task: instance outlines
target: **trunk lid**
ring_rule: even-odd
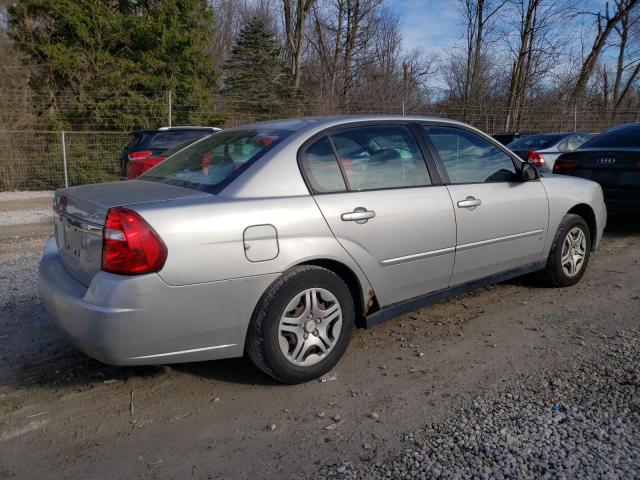
[[[211,194],[181,187],[149,181],[127,181],[81,186],[58,190],[55,195],[54,204],[54,223],[57,246],[61,261],[66,271],[82,284],[88,285],[95,274],[101,269],[102,249],[102,229],[109,208],[117,206],[129,206],[137,204],[171,200],[199,196],[207,196]]]

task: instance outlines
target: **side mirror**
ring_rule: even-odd
[[[530,181],[538,179],[539,175],[537,169],[529,163],[524,162],[521,169],[520,176],[522,181]]]

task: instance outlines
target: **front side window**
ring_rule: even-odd
[[[431,126],[423,126],[425,131],[435,146],[438,153],[452,184],[503,182],[515,181],[517,178],[515,166],[511,158],[501,150],[483,138],[469,131],[453,127]]]
[[[369,125],[371,126],[354,127],[331,133],[330,137],[335,147],[350,190],[357,191],[424,186],[431,185],[431,180],[424,159],[409,128],[405,125]]]
[[[250,128],[248,129],[223,131],[188,146],[139,177],[137,179],[166,183],[206,191],[212,193],[217,193],[227,185],[252,163],[288,136],[292,132],[284,130],[265,128]]]

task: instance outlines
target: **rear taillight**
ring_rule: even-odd
[[[102,270],[113,273],[128,275],[145,274],[159,271],[164,265],[167,255],[167,248],[158,235],[140,215],[132,210],[121,207],[115,207],[108,210],[103,231],[102,262]]]
[[[532,165],[536,167],[542,167],[546,166],[545,160],[543,155],[535,150],[531,150],[528,155],[528,157],[527,162]]]
[[[142,159],[130,160],[127,165],[127,179],[133,179],[165,160],[166,157],[158,156],[152,156]]]
[[[553,166],[553,173],[561,173],[567,171],[573,170],[577,168],[578,162],[575,160],[558,158],[555,162]]]
[[[153,151],[135,151],[137,152],[132,152],[127,155],[128,159],[130,160],[143,159],[149,157],[153,155]]]

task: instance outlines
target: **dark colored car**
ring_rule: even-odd
[[[493,134],[492,137],[505,146],[509,143],[513,141],[518,138],[525,137],[531,135],[535,135],[541,132],[533,132],[529,131],[527,132],[510,132]]]
[[[221,129],[214,127],[204,127],[180,126],[178,127],[163,127],[156,129],[147,129],[132,132],[133,137],[127,145],[121,155],[120,160],[120,173],[122,178],[127,178],[128,174],[127,167],[129,161],[146,159],[160,156],[168,150],[177,145],[185,142],[189,140],[195,140],[213,134]],[[157,160],[154,165],[160,162],[162,160]]]
[[[546,133],[527,136],[519,138],[506,145],[506,146],[524,160],[533,165],[543,172],[550,172],[556,159],[563,153],[574,151],[596,135],[595,134],[584,132],[565,132],[561,133]]]
[[[146,156],[143,158],[133,158],[128,161],[126,169],[126,179],[131,180],[136,178],[166,159],[175,153],[180,151],[188,146],[204,137],[200,137],[198,138],[191,138],[165,151],[161,154]]]
[[[598,182],[603,190],[605,202],[609,213],[640,213],[640,123],[632,123],[612,128],[585,143],[582,147],[575,151],[561,155],[554,164],[553,172],[585,178]]]

